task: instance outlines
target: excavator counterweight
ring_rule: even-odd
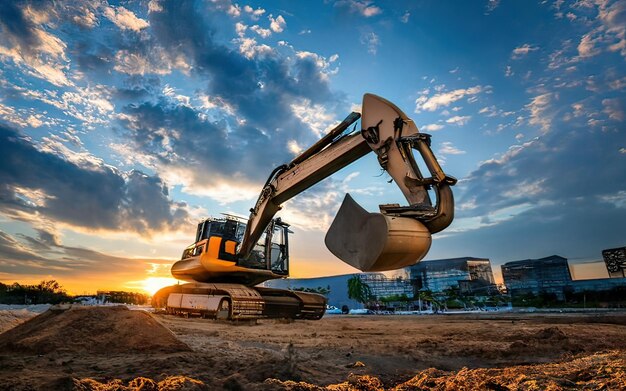
[[[457,181],[444,173],[430,147],[430,136],[419,132],[413,121],[391,102],[372,94],[364,94],[361,114],[353,113],[321,139],[290,162],[274,169],[264,185],[247,221],[229,216],[222,219],[206,219],[198,225],[195,243],[185,249],[181,258],[172,267],[172,276],[191,283],[163,288],[153,298],[153,305],[171,313],[196,314],[226,319],[276,317],[319,319],[325,313],[326,297],[317,294],[265,288],[256,285],[271,279],[289,276],[288,225],[274,216],[281,208],[281,204],[362,157],[373,151],[380,165],[391,177],[407,200],[409,205],[383,204],[377,213],[367,212],[347,194],[325,238],[326,247],[341,260],[362,271],[388,271],[415,264],[425,257],[431,246],[431,235],[443,230],[453,221],[454,203],[451,188]],[[346,130],[361,118],[361,132],[345,134]],[[418,153],[429,175],[422,174],[413,153]],[[436,204],[432,203],[429,190],[434,193]]]

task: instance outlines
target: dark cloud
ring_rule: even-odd
[[[71,42],[71,50],[72,57],[79,69],[84,72],[102,73],[101,72],[107,73],[113,68],[114,54],[114,50],[100,42],[93,37],[88,37],[91,39],[85,40],[79,40]]]
[[[536,207],[499,224],[463,232],[461,235],[451,235],[435,240],[428,256],[431,260],[443,257],[466,256],[488,257],[496,266],[509,261],[531,258],[539,258],[554,254],[570,258],[593,260],[602,260],[601,250],[608,248],[613,248],[626,245],[626,230],[623,225],[626,220],[626,209],[604,201],[591,202],[587,199],[555,200],[555,204]]]
[[[40,39],[35,32],[36,26],[33,22],[25,17],[23,10],[24,2],[16,1],[2,1],[0,4],[0,33],[2,40],[6,40],[10,47],[18,47],[21,52],[29,53],[40,44]]]
[[[605,131],[592,130],[588,127],[578,126],[574,123],[558,123],[545,135],[510,150],[501,158],[485,162],[468,176],[459,188],[463,190],[460,205],[473,199],[478,208],[459,212],[458,216],[480,216],[498,209],[528,203],[535,205],[544,202],[555,203],[571,199],[585,199],[588,203],[591,211],[597,204],[596,197],[611,195],[626,189],[626,155],[620,152],[620,147],[626,144],[626,138],[623,131],[616,126]],[[563,213],[554,207],[555,214]]]
[[[148,234],[153,231],[176,227],[187,219],[186,205],[169,200],[166,186],[160,178],[148,176],[135,170],[125,175],[112,167],[96,162],[82,162],[80,166],[53,153],[38,150],[32,142],[9,127],[0,125],[0,210],[9,216],[24,219],[22,213],[26,213],[29,219],[33,219],[36,213],[46,218],[92,229],[129,230]],[[44,238],[51,242],[53,238]]]
[[[204,183],[210,182],[212,173],[227,175],[242,173],[247,177],[268,173],[270,168],[289,159],[287,149],[282,150],[276,146],[286,145],[285,135],[280,134],[270,138],[252,126],[241,126],[229,131],[225,121],[212,121],[201,118],[198,112],[188,106],[169,104],[162,101],[155,104],[147,103],[137,106],[126,107],[126,113],[130,114],[130,118],[121,121],[129,131],[129,135],[137,147],[142,151],[156,157],[163,165],[184,165],[197,171],[198,178],[205,176]]]
[[[118,99],[131,102],[143,102],[158,94],[161,84],[159,77],[155,76],[151,76],[131,75],[124,80],[121,86],[114,89],[112,93]]]
[[[266,55],[250,58],[215,41],[214,29],[206,20],[193,1],[175,2],[167,2],[161,5],[162,11],[150,13],[150,25],[157,44],[163,46],[168,53],[182,55],[192,64],[196,72],[208,78],[209,92],[219,96],[240,109],[245,116],[263,123],[261,119],[273,117],[284,120],[285,113],[280,111],[291,98],[302,97],[310,99],[314,102],[325,102],[335,98],[314,59],[309,56],[295,56],[292,63],[274,52]]]
[[[223,105],[232,108],[234,117],[225,115],[223,120],[209,120],[197,110],[162,97],[126,106],[123,111],[131,116],[121,121],[122,126],[141,152],[152,156],[164,165],[183,165],[205,175],[195,175],[202,185],[207,185],[213,173],[225,176],[237,173],[249,180],[261,182],[273,167],[291,159],[287,144],[291,139],[303,146],[311,144],[315,138],[307,125],[294,115],[291,105],[298,101],[313,104],[323,104],[332,111],[342,100],[330,91],[328,81],[319,63],[320,58],[316,54],[282,56],[276,51],[250,58],[217,42],[216,33],[195,1],[161,3],[161,10],[149,13],[151,39],[136,40],[124,50],[143,55],[160,50],[168,55],[173,63],[173,58],[183,58],[191,67],[193,76],[206,83],[205,93]]]

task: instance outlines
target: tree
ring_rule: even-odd
[[[348,297],[359,302],[364,304],[372,300],[373,296],[372,291],[369,285],[362,280],[358,275],[355,275],[347,281],[348,291]]]

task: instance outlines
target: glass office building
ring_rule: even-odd
[[[389,278],[381,273],[362,273],[358,275],[364,283],[366,283],[370,288],[375,299],[379,300],[385,297],[398,296],[402,296],[404,295],[410,298],[413,298],[413,288],[409,280],[402,278],[403,277]]]
[[[407,268],[408,274],[416,290],[429,290],[433,292],[441,292],[449,288],[458,288],[464,293],[486,294],[491,289],[495,289],[494,279],[489,259],[483,258],[464,257],[462,258],[444,259],[423,261]]]
[[[508,291],[512,297],[525,294],[531,294],[538,295],[542,293],[552,293],[556,295],[559,300],[564,300],[563,287],[572,283],[572,279],[567,259],[557,255],[547,257],[538,259],[529,259],[509,262],[502,265],[502,273],[504,281]]]

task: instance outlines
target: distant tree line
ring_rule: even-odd
[[[56,304],[74,301],[66,292],[58,282],[54,280],[45,280],[35,285],[22,285],[16,282],[10,285],[0,283],[0,304]]]

